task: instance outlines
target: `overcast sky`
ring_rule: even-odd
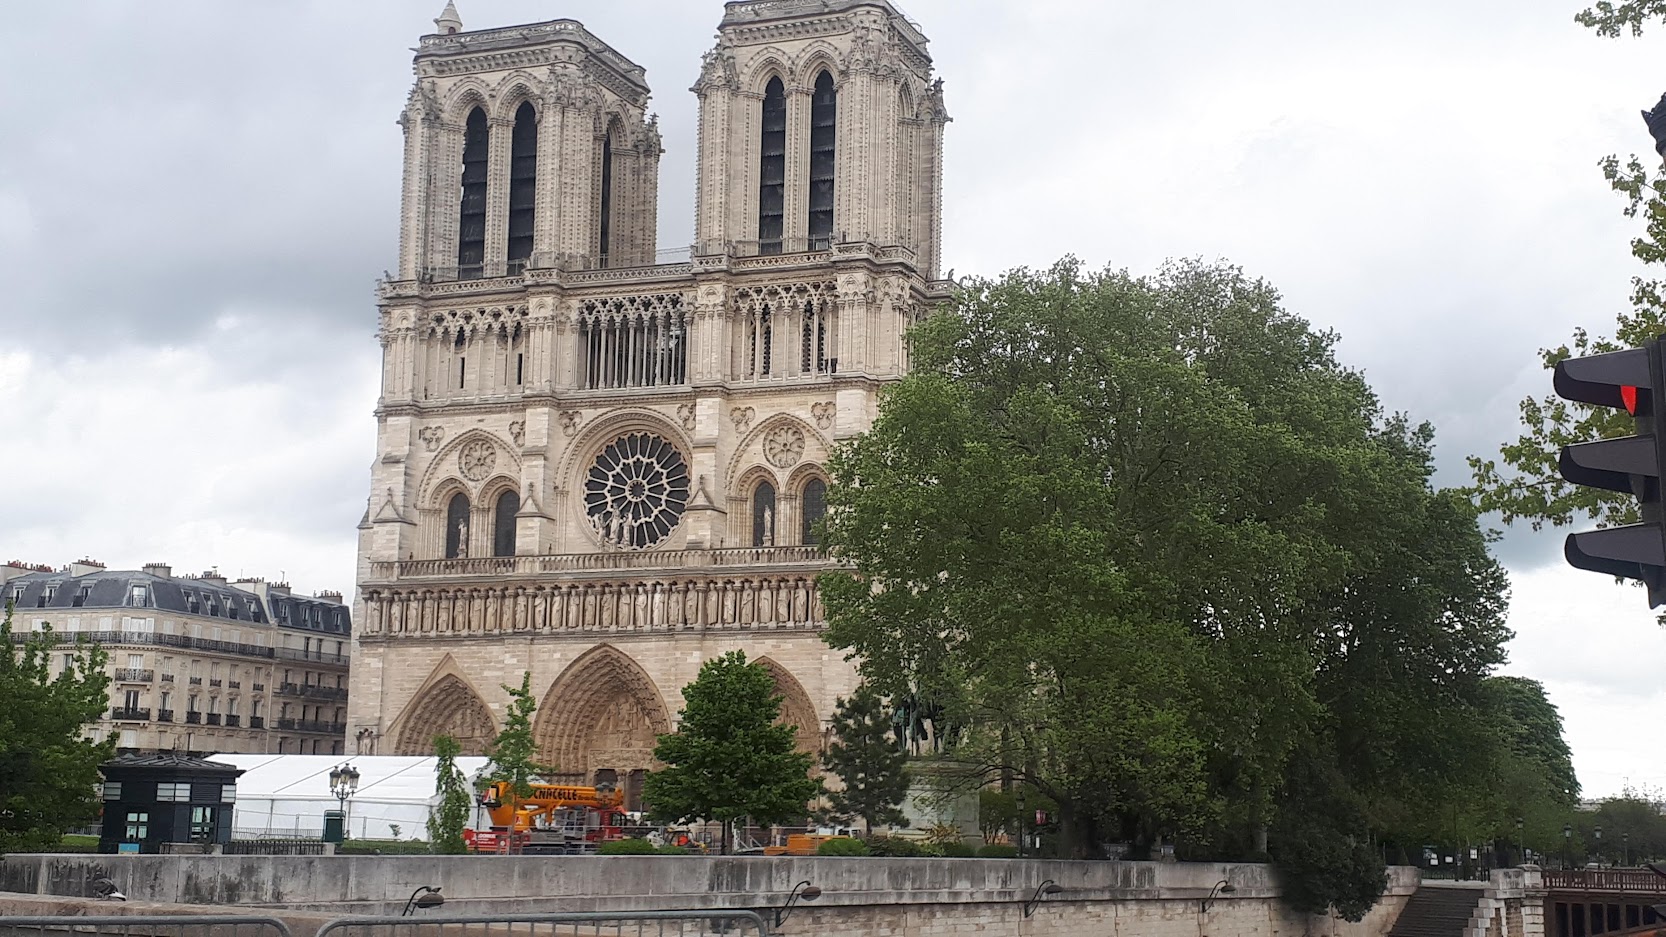
[[[1131,0],[908,0],[907,11],[926,31],[947,95],[945,266],[964,276],[1050,262],[1065,253],[1146,273],[1170,256],[1224,257],[1280,286],[1292,311],[1341,333],[1343,360],[1364,370],[1387,407],[1436,424],[1441,484],[1467,483],[1463,459],[1515,435],[1517,400],[1550,390],[1535,351],[1564,341],[1575,324],[1609,333],[1637,270],[1625,247],[1637,230],[1595,169],[1599,156],[1650,150],[1639,112],[1666,90],[1666,28],[1636,40],[1601,40],[1571,22],[1581,0],[1415,0],[1369,5],[1320,0],[1200,0],[1178,7]],[[373,447],[378,357],[373,281],[394,259],[401,149],[396,119],[410,84],[410,50],[444,0],[80,1],[11,5],[0,30],[0,419],[0,558],[61,564],[85,555],[128,569],[148,561],[290,580],[300,591],[349,590]],[[1580,778],[1591,796],[1666,783],[1666,754],[1658,744],[1666,641],[1638,592],[1562,564],[1559,532],[1510,531],[1498,548],[1514,579],[1510,671],[1542,679],[1564,715]],[[458,0],[468,29],[573,17],[647,69],[662,127],[660,246],[687,245],[692,229],[694,80],[723,9],[717,0]]]

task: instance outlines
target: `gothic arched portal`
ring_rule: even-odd
[[[410,703],[400,719],[394,754],[428,756],[434,753],[433,739],[439,735],[449,735],[456,739],[463,755],[485,755],[487,747],[496,736],[496,728],[487,705],[466,683],[455,675],[447,674],[432,684]]]
[[[671,731],[669,713],[655,686],[644,670],[619,649],[603,644],[578,657],[557,679],[540,704],[533,732],[541,760],[554,767],[554,777],[571,783],[592,784],[598,776],[620,778],[654,768],[653,753],[657,735]],[[627,798],[627,809],[641,808]]]
[[[798,751],[811,754],[819,754],[821,750],[822,735],[820,722],[808,695],[799,682],[782,666],[767,656],[753,661],[769,673],[774,682],[776,694],[783,698],[777,723],[794,726]]]

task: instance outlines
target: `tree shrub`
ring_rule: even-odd
[[[659,849],[646,839],[636,838],[626,838],[618,840],[603,842],[598,849],[598,855],[653,855],[659,853]]]
[[[682,846],[667,844],[657,847],[657,854],[664,855],[690,855],[690,850]]]
[[[851,838],[834,838],[822,842],[818,845],[816,855],[821,856],[836,856],[849,857],[870,855],[869,845],[860,840]]]
[[[336,846],[336,855],[426,855],[431,853],[430,845],[427,841],[419,840],[348,839]]]
[[[960,841],[937,843],[937,848],[941,856],[948,858],[970,858],[976,855],[976,848],[970,844]]]
[[[986,844],[976,850],[977,857],[995,859],[1009,859],[1017,857],[1017,847],[1009,844]]]
[[[901,837],[871,837],[866,844],[870,854],[876,856],[899,858],[911,858],[923,856],[921,845],[912,839]]]

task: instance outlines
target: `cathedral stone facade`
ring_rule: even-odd
[[[881,388],[908,370],[907,328],[949,292],[939,278],[942,132],[948,119],[920,29],[884,0],[741,0],[729,3],[693,91],[699,100],[696,227],[690,250],[656,253],[656,187],[661,144],[643,70],[571,19],[468,32],[450,4],[416,51],[416,82],[402,116],[405,161],[398,271],[379,285],[383,376],[369,506],[361,527],[349,745],[358,753],[425,754],[443,732],[478,754],[501,726],[511,684],[529,670],[539,705],[535,726],[541,757],[569,780],[619,782],[634,802],[657,734],[673,729],[683,689],[706,659],[739,648],[771,670],[803,749],[819,749],[836,699],[854,688],[854,667],[820,640],[824,617],[814,579],[830,563],[815,543],[833,447],[869,427]]]

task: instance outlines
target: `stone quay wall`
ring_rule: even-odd
[[[1111,937],[1383,937],[1418,883],[1416,869],[1391,868],[1389,891],[1361,923],[1297,914],[1282,906],[1271,867],[1256,864],[861,858],[373,856],[10,855],[0,861],[0,893],[88,897],[93,880],[108,877],[134,901],[233,907],[244,913],[269,913],[284,909],[342,914],[396,914],[416,887],[437,884],[447,899],[442,912],[458,914],[702,909],[779,907],[798,882],[809,881],[823,889],[819,900],[800,904],[782,932],[880,937],[917,937],[966,932]],[[1041,899],[1030,918],[1022,915],[1023,904],[1049,879],[1065,890]],[[1201,907],[1216,884],[1225,880],[1235,889]]]

